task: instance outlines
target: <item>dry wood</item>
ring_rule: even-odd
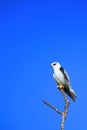
[[[63,88],[60,90],[63,96],[65,102],[64,111],[64,112],[61,111],[52,105],[47,102],[48,101],[43,101],[43,103],[50,107],[52,109],[59,114],[63,115],[62,116],[61,126],[61,130],[64,130],[65,119],[66,119],[68,112],[69,105],[70,103],[68,99],[66,98]]]

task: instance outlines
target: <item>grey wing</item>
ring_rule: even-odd
[[[62,67],[60,67],[60,71],[63,73],[66,86],[69,88],[71,88],[70,78],[69,78],[68,74],[64,68]]]
[[[64,71],[68,80],[67,79],[66,83],[69,87],[71,89],[72,88],[71,85],[70,79],[68,74],[65,69]]]
[[[75,100],[76,96],[77,97],[74,91],[71,86],[70,79],[67,72],[65,72],[67,71],[63,69],[63,68],[62,66],[60,69],[64,76],[65,82],[65,86],[64,91],[73,99],[71,100]]]
[[[64,72],[65,73],[68,80],[69,83],[70,81],[70,79],[68,74],[65,69]]]
[[[66,71],[63,67],[60,67],[60,70],[63,74],[65,79],[69,82],[70,82],[70,79],[67,72]]]

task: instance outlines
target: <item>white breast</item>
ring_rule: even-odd
[[[60,72],[58,68],[57,71],[55,68],[53,76],[57,83],[60,84],[65,84],[64,76],[61,71]]]

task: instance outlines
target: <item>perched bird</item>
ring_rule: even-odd
[[[68,75],[64,68],[60,65],[61,64],[57,62],[53,62],[51,65],[51,67],[52,67],[54,71],[53,76],[58,85],[59,90],[60,89],[63,89],[66,94],[67,94],[74,102],[76,97],[77,97],[74,91],[71,86],[70,80]]]

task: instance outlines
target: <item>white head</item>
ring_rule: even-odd
[[[56,62],[54,62],[51,64],[51,68],[55,69],[56,68],[60,68],[61,67],[60,63]]]

